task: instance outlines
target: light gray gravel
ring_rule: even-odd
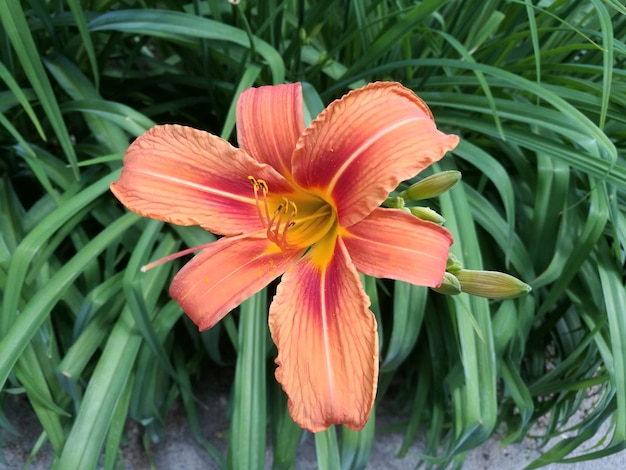
[[[130,422],[127,429],[128,441],[123,445],[124,466],[125,470],[141,470],[151,468],[151,462],[157,470],[194,470],[218,468],[199,444],[194,440],[181,405],[176,405],[168,417],[166,435],[161,441],[152,445],[149,457],[143,449],[140,425]],[[9,397],[8,418],[22,435],[15,436],[5,432],[2,439],[5,462],[0,462],[0,470],[21,469],[28,462],[28,455],[42,432],[36,418],[29,409],[26,400],[20,397]],[[521,469],[541,455],[536,440],[530,439],[502,448],[496,435],[478,448],[468,453],[463,468],[472,470],[483,469],[511,470]],[[416,442],[403,459],[396,458],[396,454],[402,443],[403,435],[399,433],[386,433],[376,437],[367,469],[397,470],[414,469],[420,462],[421,441]],[[211,407],[200,411],[203,436],[222,451],[226,450],[225,436],[228,429],[226,394],[220,394],[205,397],[205,402]],[[544,468],[573,470],[594,469],[626,469],[626,451],[600,460],[567,465],[551,465]],[[297,470],[316,469],[314,437],[308,434],[299,448]],[[50,445],[46,443],[27,468],[34,470],[43,470],[49,468],[52,455]],[[393,417],[385,413],[384,409],[377,414],[377,424],[385,424],[393,421]],[[271,468],[271,448],[266,455],[266,468]]]

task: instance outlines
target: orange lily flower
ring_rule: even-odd
[[[402,210],[378,207],[401,181],[412,177],[457,145],[459,137],[438,132],[428,106],[411,91],[396,83],[378,82],[358,89],[333,102],[305,129],[300,83],[247,89],[240,97],[237,108],[237,130],[240,149],[209,133],[177,125],[157,126],[135,140],[127,151],[120,180],[110,186],[113,193],[127,208],[144,216],[181,225],[197,225],[224,237],[207,245],[174,278],[169,292],[201,330],[211,328],[232,309],[282,275],[269,312],[269,327],[278,351],[276,377],[289,397],[290,416],[302,427],[315,433],[339,422],[356,431],[366,425],[378,386],[378,329],[358,273],[434,287],[442,282],[452,237],[445,228],[419,219]]]

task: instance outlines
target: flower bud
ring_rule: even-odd
[[[448,258],[446,264],[446,271],[448,271],[452,273],[455,273],[460,270],[463,269],[463,264],[458,260],[454,254],[450,252],[448,255]]]
[[[452,274],[448,272],[445,272],[443,278],[441,285],[431,289],[443,295],[457,295],[462,292],[460,283],[456,277]]]
[[[409,208],[411,214],[423,220],[433,222],[439,225],[443,225],[445,219],[440,214],[433,210],[427,207],[418,206],[414,206]]]
[[[427,177],[419,181],[400,193],[399,196],[407,200],[420,200],[432,198],[441,195],[456,185],[461,178],[461,172],[454,170],[444,171]]]
[[[460,282],[462,291],[469,294],[494,299],[510,299],[528,294],[532,290],[529,285],[510,275],[494,271],[478,271],[462,269],[455,272],[455,275]]]
[[[385,203],[386,207],[395,208],[403,208],[405,204],[404,203],[404,199],[401,197],[397,196],[395,197],[391,197],[386,199]]]

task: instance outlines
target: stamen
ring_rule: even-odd
[[[265,211],[265,220],[268,221],[270,220],[269,209],[267,198],[267,193],[268,195],[269,189],[267,183],[263,180],[259,180],[257,181],[262,190],[263,199],[263,203]]]
[[[267,238],[272,241],[276,243],[278,238],[277,236],[279,232],[280,224],[282,218],[282,214],[284,206],[281,202],[278,206],[274,213],[274,215],[270,221],[267,230]],[[274,223],[276,220],[276,226],[274,229]]]
[[[297,214],[297,205],[292,201],[287,201],[290,206],[292,207],[292,211],[284,225],[284,228],[279,245],[279,247],[284,248],[288,247],[287,239],[287,235],[290,228],[296,224],[294,220]],[[287,205],[284,210],[287,211]]]
[[[267,183],[263,180],[248,176],[248,179],[253,187],[258,214],[263,226],[266,230],[266,235],[269,240],[275,243],[282,249],[288,246],[287,239],[287,235],[290,228],[296,225],[295,219],[298,211],[296,203],[285,197],[282,198],[282,203],[279,203],[272,215],[270,215],[269,202],[267,197],[269,190]],[[263,193],[259,197],[259,191]]]
[[[254,195],[258,213],[260,219],[264,228],[268,228],[268,221],[270,221],[269,211],[267,199],[267,195],[269,190],[267,183],[261,179],[257,180],[252,176],[247,176],[252,185],[254,190]],[[262,203],[259,199],[258,193],[259,189],[262,191],[262,195],[263,199]],[[264,215],[261,209],[261,203],[263,204],[265,211]]]

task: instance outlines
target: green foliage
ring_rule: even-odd
[[[415,286],[364,279],[380,327],[381,373],[378,398],[391,402],[404,417],[405,453],[422,425],[427,430],[424,460],[434,467],[462,463],[464,452],[481,444],[498,429],[509,443],[523,438],[540,418],[547,419],[544,441],[562,432],[590,389],[597,394],[594,406],[569,435],[530,466],[600,457],[623,449],[626,438],[625,250],[626,244],[626,12],[619,1],[445,1],[243,1],[238,5],[216,0],[184,2],[77,0],[53,2],[0,0],[0,60],[0,374],[2,393],[25,393],[55,452],[55,468],[94,468],[102,454],[105,468],[116,468],[127,418],[141,422],[148,439],[159,439],[168,410],[180,395],[196,438],[218,464],[242,468],[264,465],[266,425],[274,442],[274,468],[293,468],[301,432],[286,413],[286,399],[271,375],[273,352],[267,338],[265,291],[249,301],[209,333],[198,334],[165,293],[178,263],[164,264],[143,274],[138,267],[184,247],[206,243],[214,237],[198,228],[169,227],[125,212],[106,189],[116,179],[127,143],[156,123],[184,123],[230,138],[234,128],[234,105],[240,92],[251,86],[302,80],[309,116],[348,90],[375,80],[396,80],[415,90],[430,106],[441,129],[463,136],[460,146],[440,163],[439,169],[462,171],[462,183],[430,204],[441,211],[455,237],[454,253],[467,268],[506,271],[532,285],[533,293],[517,300],[491,301],[462,294],[449,299]],[[235,370],[228,458],[201,434],[192,389],[193,378],[224,366]],[[364,468],[378,430],[373,419],[360,433],[332,428],[314,437],[320,468]],[[610,437],[602,448],[569,460],[568,455],[593,436],[601,424],[610,420]]]

